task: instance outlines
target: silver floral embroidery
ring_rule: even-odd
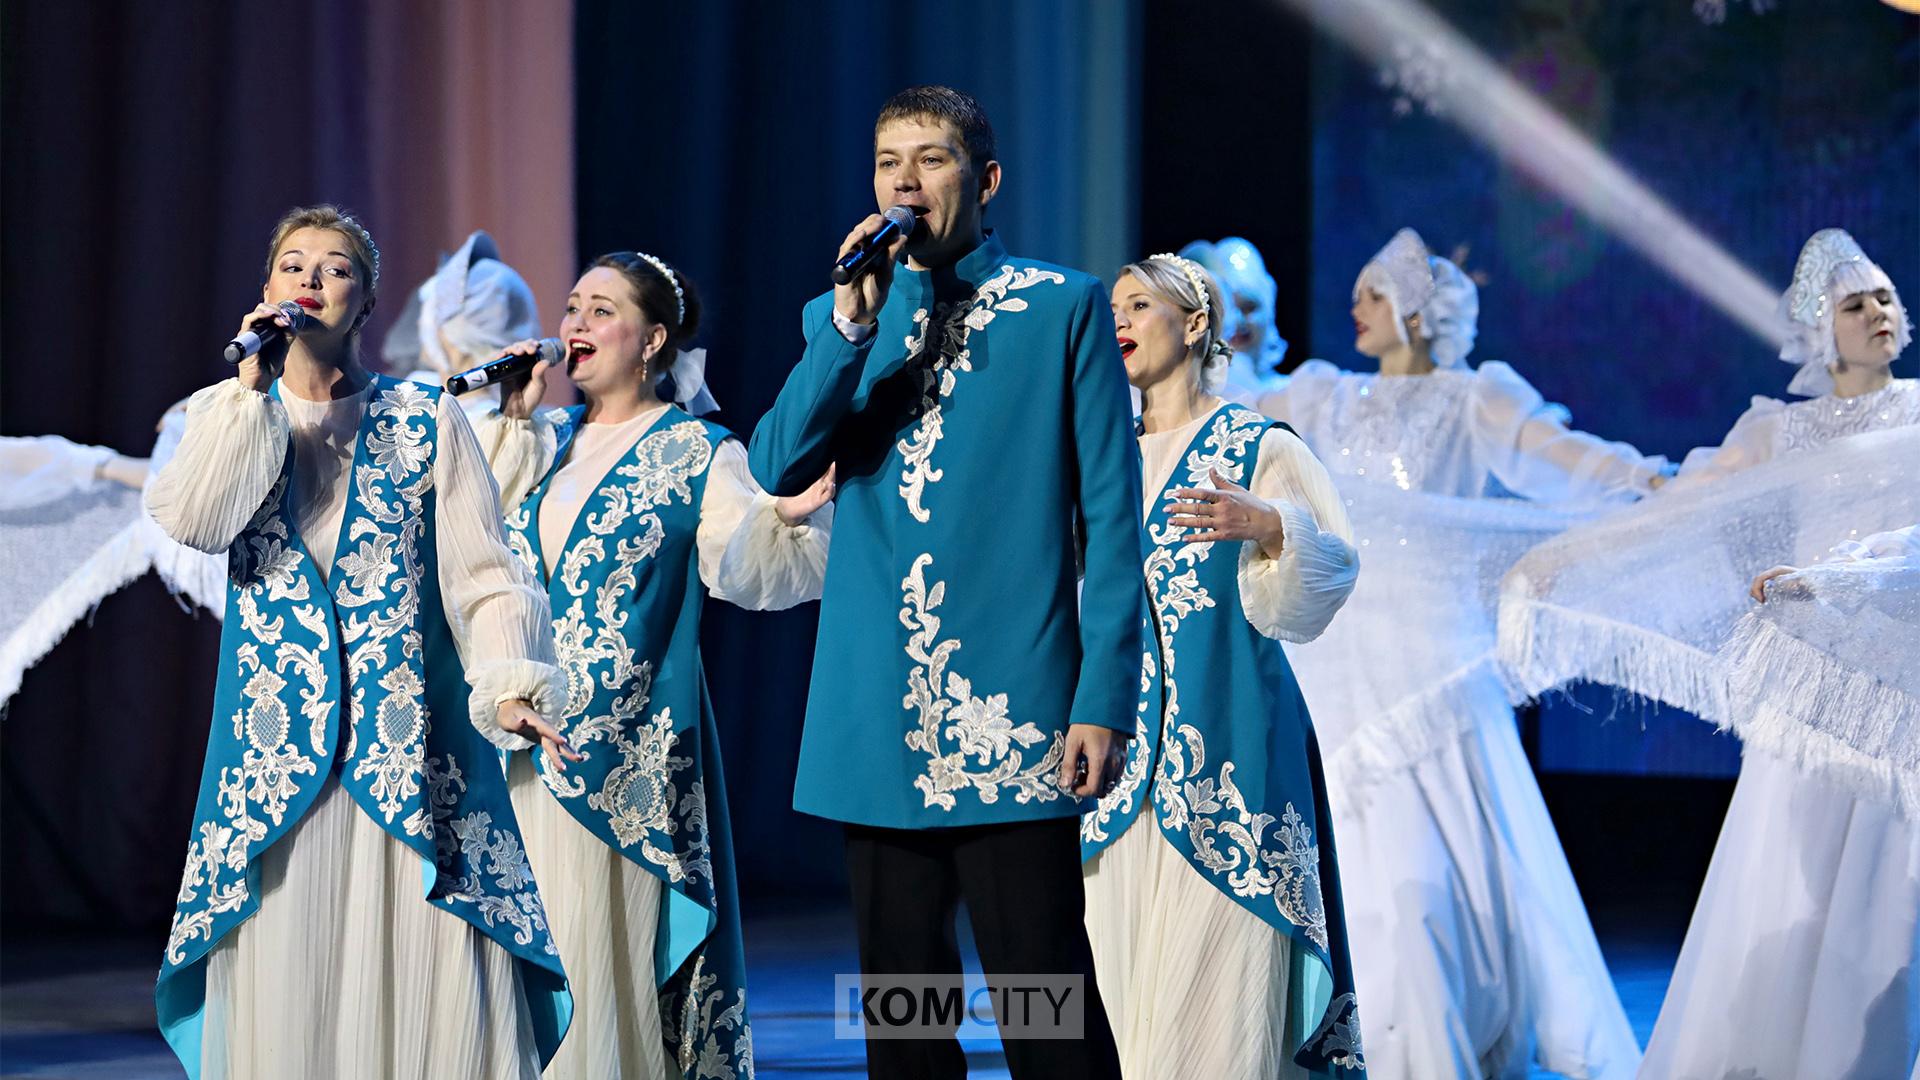
[[[588,792],[584,778],[547,771],[543,779],[559,799],[586,797],[586,806],[603,815],[622,848],[638,844],[642,855],[676,882],[712,879],[704,787],[697,779],[682,793],[676,780],[694,761],[672,753],[679,740],[669,708],[648,717],[654,669],[627,640],[626,598],[638,588],[639,565],[659,552],[665,540],[665,527],[655,510],[668,502],[692,503],[692,481],[710,466],[713,451],[702,423],[686,421],[644,436],[635,447],[636,462],[614,470],[624,483],[602,487],[584,520],[587,534],[563,554],[557,580],[573,601],[554,623],[557,657],[568,682],[568,701],[556,724],[583,753],[590,744],[603,742],[622,756],[597,791]],[[535,555],[520,535],[529,527],[528,512],[521,508],[509,524],[530,569]],[[596,589],[586,575],[609,558],[608,539],[623,531],[629,534],[613,540],[612,566]],[[619,688],[605,713],[589,714],[599,687]],[[656,834],[674,835],[685,827],[685,852],[655,844]]]
[[[320,653],[332,647],[327,617],[310,599],[307,579],[299,575],[300,556],[278,511],[288,483],[284,476],[279,479],[234,548],[232,573],[245,585],[235,590],[237,619],[250,638],[235,649],[243,705],[230,719],[234,735],[244,746],[239,766],[223,768],[216,780],[216,800],[223,822],[199,821],[197,840],[190,844],[166,950],[169,963],[184,963],[184,948],[193,939],[210,937],[215,916],[239,910],[249,896],[246,872],[253,845],[265,840],[269,822],[282,824],[291,798],[299,791],[293,777],[318,775],[318,763],[293,743],[291,718],[278,695],[289,684],[283,675],[290,672],[303,678],[301,713],[310,721],[309,741],[315,753],[324,752],[328,681]],[[271,601],[294,601],[294,620],[318,639],[311,648],[285,638],[287,625],[283,616],[266,617],[258,605],[263,594]],[[201,899],[202,889],[207,890],[206,905],[181,913]]]
[[[457,817],[452,813],[466,787],[465,776],[451,754],[443,761],[438,757],[427,758],[422,769],[428,792],[427,805],[433,819],[432,830],[440,866],[454,865],[454,854],[462,855],[473,872],[457,878],[442,878],[435,886],[435,896],[472,906],[488,928],[502,924],[512,927],[515,943],[528,946],[537,934],[546,935],[547,921],[524,850],[514,830],[494,828],[490,812],[479,811]],[[547,935],[544,952],[557,956],[557,947]],[[488,891],[483,875],[490,878],[494,891]]]
[[[997,274],[978,285],[966,301],[937,303],[931,312],[919,308],[912,317],[917,331],[905,339],[905,344],[921,382],[920,420],[912,433],[896,445],[903,462],[899,491],[915,521],[927,523],[931,512],[924,506],[925,488],[943,478],[943,471],[932,466],[932,455],[944,432],[943,404],[952,396],[959,373],[972,371],[970,337],[973,332],[986,329],[1000,314],[1024,311],[1029,306],[1026,300],[1008,294],[1042,284],[1064,284],[1065,276],[1053,271],[1004,265]],[[928,335],[938,327],[939,339],[930,355],[927,351]]]
[[[705,972],[706,953],[702,952],[696,959],[679,1016],[666,1017],[668,1042],[677,1044],[677,1063],[681,1072],[698,1080],[749,1080],[756,1075],[751,1028],[746,1018],[746,990],[742,986],[735,995],[718,988],[719,976]],[[717,1033],[738,1031],[730,1054]],[[731,1005],[724,1004],[730,995],[734,998]],[[675,1026],[678,1030],[678,1039],[672,1038]]]
[[[975,696],[971,682],[948,669],[949,659],[963,645],[958,639],[939,640],[941,620],[935,612],[945,600],[945,581],[926,584],[924,573],[934,557],[919,554],[902,584],[904,602],[899,618],[910,632],[906,653],[914,662],[902,706],[917,713],[916,727],[905,736],[906,746],[928,756],[927,770],[913,782],[924,795],[924,806],[952,810],[956,805],[955,791],[971,789],[983,803],[996,803],[1005,787],[1019,803],[1053,800],[1061,795],[1050,779],[1064,758],[1064,742],[1057,732],[1039,761],[1023,769],[1025,750],[1048,739],[1032,722],[1013,723],[1006,693]],[[969,756],[977,760],[980,770],[969,769]],[[947,740],[957,745],[949,751]]]
[[[1307,1048],[1335,1066],[1355,1070],[1366,1069],[1363,1050],[1361,1028],[1354,993],[1344,993],[1330,1001],[1324,1014],[1323,1027],[1310,1036],[1306,1043]]]
[[[425,529],[425,499],[434,479],[427,466],[433,449],[424,427],[412,424],[433,412],[433,398],[418,384],[400,381],[380,393],[370,406],[374,429],[366,436],[370,464],[355,468],[356,493],[366,514],[351,525],[348,552],[340,559],[332,591],[343,620],[342,633],[350,682],[393,663],[388,649],[397,635],[401,657],[412,662],[391,667],[377,682],[385,693],[375,717],[376,738],[359,757],[358,737],[368,695],[365,685],[356,685],[351,700],[353,780],[375,777],[369,789],[389,824],[420,791],[426,735],[431,725],[424,701],[424,685],[415,669],[425,658],[417,617],[424,566],[418,546]],[[388,504],[379,485],[383,475],[395,485],[400,505]],[[369,614],[355,609],[376,608]]]
[[[1183,619],[1217,604],[1198,579],[1199,565],[1209,560],[1214,544],[1182,542],[1188,530],[1181,526],[1154,524],[1148,531],[1153,546],[1144,570],[1160,626],[1161,667],[1165,680],[1160,762],[1152,793],[1167,828],[1186,831],[1200,867],[1224,879],[1234,895],[1244,898],[1271,896],[1280,914],[1324,949],[1329,945],[1316,848],[1311,830],[1290,801],[1279,816],[1252,811],[1232,777],[1237,765],[1229,759],[1220,763],[1217,775],[1203,775],[1208,760],[1203,737],[1194,725],[1179,723],[1176,636]],[[1214,470],[1235,483],[1244,482],[1244,448],[1264,434],[1266,425],[1223,413],[1214,420],[1200,450],[1191,451],[1185,462],[1189,484],[1203,484]]]

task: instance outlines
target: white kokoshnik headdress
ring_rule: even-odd
[[[1431,343],[1431,357],[1436,366],[1442,368],[1464,368],[1467,355],[1472,351],[1477,335],[1478,296],[1476,283],[1452,260],[1432,255],[1429,263],[1433,280],[1433,290],[1428,302],[1420,309],[1422,317],[1419,330]]]
[[[1402,340],[1406,340],[1405,320],[1423,309],[1433,292],[1434,280],[1430,261],[1432,253],[1417,232],[1410,228],[1401,228],[1365,266],[1355,286],[1356,295],[1363,284],[1371,284],[1386,295],[1394,310],[1395,323]]]
[[[1414,229],[1401,228],[1364,267],[1354,286],[1356,298],[1361,288],[1370,287],[1386,296],[1393,311],[1396,332],[1402,341],[1410,343],[1405,321],[1416,314],[1421,317],[1417,332],[1431,343],[1431,356],[1437,368],[1462,368],[1477,339],[1478,287],[1453,261],[1434,255]]]
[[[1896,288],[1883,270],[1870,260],[1850,234],[1840,228],[1825,228],[1809,237],[1796,262],[1792,282],[1780,300],[1780,313],[1788,324],[1788,336],[1779,358],[1800,368],[1789,385],[1789,392],[1813,398],[1834,391],[1830,368],[1838,358],[1833,326],[1834,308],[1850,294],[1884,288],[1890,292],[1898,314],[1894,329],[1896,349],[1903,350],[1910,343],[1912,327]]]

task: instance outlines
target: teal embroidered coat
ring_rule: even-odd
[[[752,1076],[754,1072],[733,856],[717,728],[709,701],[699,646],[702,600],[696,544],[702,501],[715,452],[731,433],[670,406],[604,479],[580,509],[551,580],[539,535],[539,509],[583,421],[584,407],[569,408],[556,426],[556,453],[544,477],[506,517],[509,546],[549,590],[559,660],[568,678],[568,701],[556,724],[586,759],[555,772],[538,752],[534,763],[548,790],[583,827],[667,886],[654,941],[664,1035],[687,1078]]]
[[[156,992],[159,1026],[191,1077],[199,1073],[207,953],[259,908],[259,856],[288,833],[334,778],[392,838],[420,855],[424,901],[466,920],[518,960],[542,1062],[550,1059],[572,1015],[571,1001],[498,764],[497,751],[470,721],[469,690],[440,598],[433,485],[439,390],[381,376],[376,381],[360,422],[338,554],[324,583],[299,535],[288,490],[294,464],[291,447],[272,491],[229,549],[229,582],[212,728],[188,856]]]
[[[1144,655],[1137,729],[1121,781],[1082,821],[1083,858],[1092,859],[1152,805],[1153,813],[1139,824],[1154,824],[1202,878],[1293,942],[1288,985],[1301,1026],[1287,1033],[1295,1062],[1319,1075],[1359,1076],[1364,1069],[1329,808],[1311,719],[1280,643],[1256,631],[1241,603],[1236,545],[1184,542],[1185,527],[1171,525],[1168,507],[1177,488],[1210,487],[1211,471],[1250,487],[1262,436],[1277,422],[1231,402],[1217,408],[1192,439],[1146,521],[1150,550],[1143,565],[1156,616],[1157,652]]]
[[[872,337],[857,347],[831,323],[831,293],[809,302],[803,313],[804,355],[750,441],[753,476],[774,495],[797,494],[837,461],[840,489],[795,791],[795,809],[839,821],[900,828],[971,825],[1071,816],[1081,807],[1054,786],[1070,722],[1132,731],[1145,601],[1140,581],[1139,458],[1105,288],[1088,274],[1011,256],[992,235],[957,263],[934,271],[899,270]],[[1084,562],[1084,588],[1076,605],[1076,566]]]

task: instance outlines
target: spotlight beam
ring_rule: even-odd
[[[1416,0],[1279,0],[1384,69],[1393,65],[1397,47],[1417,46],[1443,74],[1422,87],[1422,98],[1501,157],[1556,193],[1749,331],[1777,348],[1787,336],[1776,312],[1778,292],[1690,223],[1430,9]]]

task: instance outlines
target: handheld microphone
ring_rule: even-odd
[[[538,341],[536,352],[530,355],[506,354],[484,364],[452,376],[445,381],[446,390],[457,395],[479,389],[531,371],[536,364],[543,361],[553,364],[559,363],[565,357],[565,347],[559,338],[546,338]]]
[[[291,332],[270,317],[258,320],[246,331],[228,342],[224,349],[223,356],[227,363],[236,365],[259,352],[268,344],[278,341]],[[292,325],[292,332],[297,332],[304,324],[308,317],[302,307],[294,301],[283,301],[276,305],[279,312],[287,316]]]
[[[887,221],[882,228],[838,261],[831,272],[831,279],[835,285],[847,285],[871,269],[899,236],[911,236],[919,224],[919,215],[925,213],[924,209],[901,204],[890,207],[882,215]]]

